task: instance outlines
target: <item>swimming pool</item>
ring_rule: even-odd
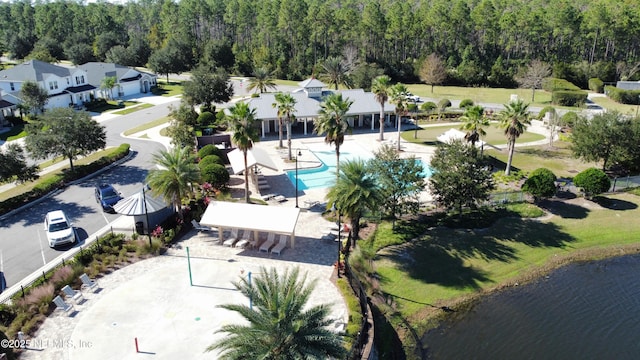
[[[316,148],[310,148],[309,151],[314,156],[323,164],[319,167],[315,168],[298,170],[298,190],[317,189],[330,187],[335,184],[336,176],[336,162],[335,147],[328,150],[324,150]],[[349,160],[361,159],[366,161],[374,157],[371,153],[367,153],[364,149],[360,149],[351,143],[350,145],[341,147],[340,156],[340,161],[343,162]],[[287,175],[292,184],[295,186],[296,178],[296,174],[295,170],[287,171]]]
[[[313,149],[309,149],[312,154],[323,164],[319,167],[315,168],[298,170],[298,190],[327,188],[335,185],[336,175],[336,160],[335,149],[327,150]],[[353,146],[347,147],[341,147],[340,160],[342,162],[349,160],[361,159],[366,161],[374,157],[371,153]],[[425,178],[429,178],[432,173],[432,169],[420,159],[417,159],[422,166]],[[287,171],[287,175],[294,187],[296,183],[296,175],[295,170]]]

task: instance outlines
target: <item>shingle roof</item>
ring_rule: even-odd
[[[105,77],[113,77],[115,76],[118,82],[125,82],[140,78],[139,74],[135,77],[123,78],[129,72],[133,70],[141,74],[147,74],[153,76],[155,76],[129,67],[113,63],[97,62],[89,62],[77,67],[84,70],[88,73],[88,82],[98,88]]]
[[[53,74],[63,78],[71,75],[70,69],[37,60],[31,60],[17,65],[12,68],[0,71],[0,80],[7,79],[5,80],[26,81],[33,81],[38,82],[43,81],[42,74]]]
[[[299,86],[303,88],[316,88],[320,87],[321,88],[326,87],[326,84],[314,78],[309,78],[299,83]]]
[[[12,103],[3,99],[0,99],[0,108],[5,108],[14,106],[16,105]]]
[[[376,101],[374,93],[366,92],[360,88],[353,90],[346,90],[341,92],[344,99],[348,99],[354,101],[347,115],[352,116],[362,114],[378,113],[381,105]],[[248,102],[249,107],[256,110],[256,119],[262,120],[277,119],[277,108],[272,105],[276,103],[275,94],[269,93],[262,94],[257,98],[251,98]],[[300,118],[317,117],[322,99],[308,97],[306,93],[302,92],[289,94],[296,100],[296,107],[295,117]],[[387,102],[385,105],[385,112],[395,112],[395,106]],[[333,92],[331,91],[323,91],[323,98]]]

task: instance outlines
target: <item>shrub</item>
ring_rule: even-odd
[[[412,112],[417,112],[418,108],[418,105],[414,103],[411,103],[407,104],[407,111]]]
[[[214,124],[216,119],[215,115],[212,112],[206,111],[204,112],[203,112],[198,116],[197,121],[199,125],[205,127]]]
[[[605,86],[604,90],[606,95],[613,100],[619,103],[633,105],[640,105],[640,90],[628,90],[620,89],[616,87],[612,86]]]
[[[464,109],[468,107],[473,106],[474,104],[473,100],[469,99],[462,99],[460,103],[459,108]]]
[[[208,164],[200,168],[201,174],[201,179],[206,182],[211,184],[214,188],[219,189],[225,188],[229,181],[230,177],[229,173],[225,167],[219,164]]]
[[[437,106],[434,102],[428,101],[430,102],[424,102],[421,106],[420,104],[420,109],[427,112],[431,112],[437,108]]]
[[[446,99],[441,99],[438,103],[438,107],[441,111],[445,111],[444,110],[452,105],[450,101],[451,100],[444,98]]]
[[[574,112],[570,111],[566,113],[561,117],[561,124],[570,128],[572,128],[575,123],[578,119],[578,115]]]
[[[560,90],[580,90],[580,88],[568,81],[564,79],[554,78],[547,78],[543,80],[542,87],[545,91],[552,92]]]
[[[604,91],[604,82],[598,78],[590,78],[588,81],[588,86],[591,91],[598,93],[603,93]]]
[[[586,102],[587,98],[587,92],[580,90],[557,90],[552,92],[552,103],[557,105],[564,106],[580,106]]]
[[[53,284],[49,283],[35,287],[22,299],[18,300],[17,306],[25,311],[31,312],[35,312],[39,311],[40,306],[43,305],[49,306],[52,301],[54,297],[55,290]]]
[[[532,172],[522,186],[523,191],[533,196],[536,202],[537,201],[542,198],[546,198],[554,196],[556,191],[556,184],[555,186],[556,177],[551,170],[544,168],[538,168]]]
[[[604,192],[608,191],[611,186],[611,181],[604,171],[596,168],[590,168],[581,172],[574,177],[573,181],[576,186],[581,188],[585,194],[586,198],[591,198],[592,196],[600,194]]]
[[[216,164],[217,165],[224,165],[224,164],[221,158],[217,155],[208,155],[203,158],[202,157],[200,161],[198,164],[199,168],[201,169],[207,166]]]
[[[57,269],[50,278],[51,284],[52,282],[56,289],[60,289],[66,285],[70,284],[74,281],[75,273],[73,269],[70,265],[67,265]]]
[[[215,155],[219,156],[221,155],[221,151],[215,146],[211,144],[209,144],[204,146],[198,151],[197,155],[199,159],[203,159],[208,156],[211,155]]]

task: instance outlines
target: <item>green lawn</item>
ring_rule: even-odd
[[[69,163],[68,159],[59,157],[52,161],[40,164],[41,168],[59,162],[64,161],[65,165],[60,169],[44,175],[35,181],[28,182],[16,185],[16,186],[6,191],[0,193],[0,202],[27,192],[33,189],[38,183],[42,182],[46,179],[62,172],[63,169],[69,168]],[[87,156],[74,161],[74,165],[83,165],[88,164],[99,159],[103,156],[107,155],[113,152],[115,148],[109,148],[104,150],[98,151]]]
[[[121,115],[125,115],[134,112],[148,108],[155,106],[152,104],[147,103],[143,103],[135,106],[128,107],[122,110],[113,112],[113,114]]]
[[[28,134],[24,130],[25,125],[21,123],[21,125],[14,126],[8,131],[1,133],[0,134],[0,141],[10,141],[18,139],[26,136]]]
[[[530,278],[532,273],[543,274],[565,262],[567,257],[580,258],[600,258],[603,248],[637,243],[637,235],[640,231],[640,222],[636,221],[640,213],[639,207],[640,199],[636,195],[622,193],[609,196],[604,204],[608,208],[602,208],[591,202],[564,203],[557,201],[548,201],[545,206],[556,215],[547,221],[531,221],[510,217],[499,220],[486,230],[453,229],[438,227],[428,231],[416,241],[399,247],[392,247],[379,252],[375,265],[381,280],[381,290],[393,298],[404,318],[424,319],[419,313],[435,305],[451,304],[453,298],[473,294]]]
[[[432,94],[430,86],[423,84],[412,84],[407,86],[410,92],[423,97],[454,100],[470,99],[477,103],[481,102],[488,103],[504,104],[509,103],[511,94],[516,94],[527,103],[529,103],[533,106],[543,106],[550,105],[551,101],[551,93],[541,90],[536,90],[535,95],[535,101],[531,103],[531,99],[532,91],[528,89],[481,88],[464,87],[446,86],[435,86]]]
[[[414,138],[415,131],[409,130],[403,132],[401,136],[407,141],[429,145],[434,145],[437,141],[437,137],[441,135],[448,130],[452,128],[459,129],[462,124],[458,124],[437,126],[432,126],[424,127],[417,131],[417,138]],[[493,124],[485,129],[487,134],[483,139],[487,144],[496,145],[503,145],[507,143],[507,141],[503,130],[496,126],[498,124]],[[536,141],[544,139],[544,136],[534,133],[526,132],[518,138],[517,143],[522,143]]]
[[[182,93],[182,84],[179,82],[172,82],[174,81],[168,83],[159,79],[157,87],[152,88],[152,93],[155,95],[169,97],[183,94]]]
[[[529,147],[516,147],[512,162],[512,166],[525,172],[529,172],[542,167],[547,168],[553,172],[557,177],[573,177],[578,173],[588,168],[593,167],[600,168],[601,165],[594,163],[587,163],[579,159],[573,158],[567,142],[555,141],[552,149],[546,145]],[[505,151],[500,151],[488,148],[485,148],[485,154],[494,157],[501,162],[506,164],[508,153]]]
[[[125,136],[127,136],[158,126],[170,121],[170,119],[167,115],[167,117],[163,117],[147,123],[141,125],[127,130],[124,133]]]

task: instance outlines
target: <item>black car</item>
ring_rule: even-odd
[[[96,201],[102,206],[103,210],[109,212],[114,212],[113,207],[116,203],[122,199],[122,198],[119,192],[117,192],[113,186],[109,184],[101,184],[96,186],[95,193]]]

